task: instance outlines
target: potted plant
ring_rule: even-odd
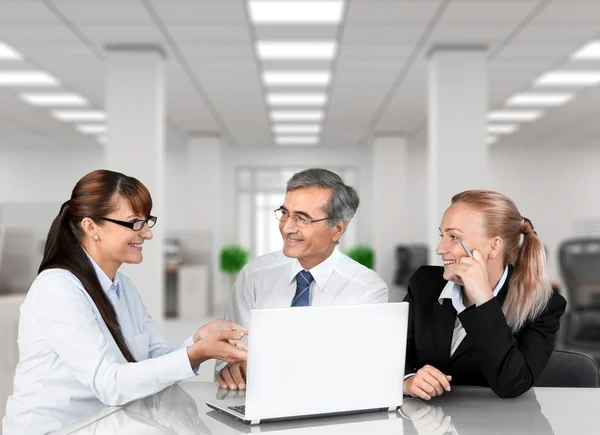
[[[237,275],[248,261],[249,251],[238,245],[227,245],[222,248],[220,254],[220,267],[222,271],[228,274],[230,278],[229,289],[231,289]]]
[[[374,269],[374,251],[372,247],[368,245],[357,245],[347,250],[346,255],[361,264],[370,269]]]

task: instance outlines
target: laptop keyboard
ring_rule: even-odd
[[[245,406],[230,406],[228,408],[241,414],[245,414]]]

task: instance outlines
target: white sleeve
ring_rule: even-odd
[[[249,277],[248,269],[244,267],[235,280],[231,294],[228,301],[224,316],[225,319],[243,326],[249,326],[249,321],[250,311],[253,307],[253,290],[251,281]],[[220,372],[227,364],[225,361],[217,360],[215,367],[216,372]]]
[[[72,370],[75,377],[103,403],[110,406],[120,406],[132,401],[155,393],[176,382],[194,376],[185,347],[162,356],[134,363],[123,363],[107,340],[101,327],[103,321],[96,314],[89,299],[77,285],[63,276],[49,275],[37,281],[37,285],[42,286],[35,293],[33,300],[33,324],[38,332],[46,342]]]

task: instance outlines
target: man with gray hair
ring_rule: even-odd
[[[388,290],[384,281],[374,272],[335,249],[359,205],[359,197],[355,189],[346,185],[338,175],[325,169],[311,168],[295,174],[288,180],[284,204],[275,211],[283,241],[283,250],[264,255],[247,264],[238,275],[225,312],[225,319],[248,326],[250,310],[257,308],[273,308],[374,303],[387,303]],[[242,364],[229,365],[219,361],[216,366],[216,379],[222,388],[245,389],[246,365]]]

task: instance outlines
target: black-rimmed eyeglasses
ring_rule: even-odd
[[[157,221],[157,217],[153,216],[149,216],[145,219],[141,220],[137,220],[130,222],[122,221],[104,217],[96,217],[92,218],[106,221],[114,223],[122,226],[127,227],[135,231],[141,231],[144,227],[146,223],[150,229],[155,225]]]
[[[329,217],[321,218],[322,219],[311,220],[299,215],[292,215],[286,210],[280,208],[275,210],[274,209],[275,216],[278,220],[285,223],[288,219],[292,219],[292,221],[297,227],[302,228],[306,228],[310,224],[317,222],[323,221],[329,219]]]

